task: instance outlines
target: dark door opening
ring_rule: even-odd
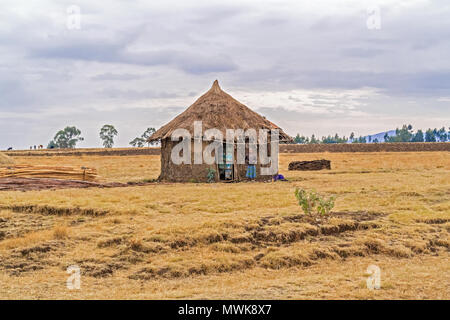
[[[219,179],[223,181],[230,181],[234,180],[234,164],[228,162],[233,162],[233,153],[231,153],[227,154],[226,149],[226,144],[223,144],[223,163],[219,163],[218,167],[219,171]]]

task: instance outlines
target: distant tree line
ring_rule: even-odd
[[[444,127],[439,129],[435,128],[433,129],[429,128],[424,132],[420,129],[414,132],[412,125],[403,125],[402,128],[396,128],[395,135],[389,136],[387,132],[384,137],[384,142],[445,142],[450,141],[450,126],[448,130]],[[310,138],[299,134],[294,137],[294,144],[327,144],[350,143],[379,143],[378,139],[371,140],[371,136],[364,137],[362,136],[358,137],[352,132],[348,139],[346,136],[340,137],[337,133],[334,135],[323,136],[319,139],[313,134]],[[69,126],[57,132],[53,139],[49,143],[47,149],[61,148],[59,149],[75,148],[77,143],[84,140],[79,129],[74,126]],[[112,148],[114,144],[114,139],[119,134],[113,125],[106,124],[100,130],[99,136],[105,148]],[[153,145],[155,143],[147,140],[156,132],[155,128],[148,127],[141,136],[132,140],[129,144],[134,147],[141,147]]]
[[[445,142],[450,141],[450,126],[447,131],[445,127],[439,129],[435,128],[433,129],[429,128],[424,132],[420,129],[415,132],[414,133],[412,125],[403,125],[402,128],[396,128],[395,135],[389,136],[387,132],[384,136],[384,142]],[[345,136],[341,137],[336,133],[333,137],[332,135],[324,136],[319,140],[314,134],[310,137],[305,136],[298,134],[294,137],[294,144],[319,144],[354,143],[376,143],[381,142],[376,138],[372,140],[371,136],[364,137],[362,136],[358,137],[352,132],[348,138]]]
[[[68,148],[75,148],[76,144],[80,141],[83,141],[84,139],[81,135],[81,131],[74,126],[68,126],[64,129],[58,131],[54,137],[49,143],[47,147],[48,149],[61,148],[65,149]]]
[[[403,125],[402,129],[396,128],[396,135],[390,137],[385,135],[384,139],[387,142],[446,142],[450,140],[450,126],[448,131],[443,127],[439,129],[436,128],[432,129],[430,128],[425,131],[425,134],[421,129],[417,130],[417,132],[413,132],[413,129],[411,125]]]
[[[66,149],[75,148],[77,143],[85,140],[81,135],[81,130],[80,130],[74,126],[68,126],[63,129],[58,131],[52,140],[48,143],[47,148],[50,149]],[[112,148],[114,144],[114,140],[118,133],[118,132],[114,126],[109,124],[106,124],[100,129],[99,136],[102,141],[103,146],[106,148]],[[145,131],[141,136],[136,138],[132,140],[129,144],[135,147],[142,147],[146,144],[149,146],[155,143],[147,141],[156,131],[154,128],[149,127]]]
[[[142,147],[146,144],[149,146],[155,143],[153,142],[148,142],[148,139],[156,132],[155,128],[150,127],[146,129],[146,131],[139,137],[137,137],[130,142],[129,144],[134,147]]]

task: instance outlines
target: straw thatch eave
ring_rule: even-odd
[[[288,135],[280,128],[274,124],[235,99],[221,89],[216,79],[210,90],[203,95],[188,108],[178,116],[155,132],[148,140],[153,141],[169,138],[176,129],[187,129],[193,137],[194,133],[194,121],[202,121],[203,134],[206,129],[216,128],[221,131],[225,140],[226,134],[226,129],[253,129],[257,130],[262,129],[278,129],[280,136],[280,142],[291,142],[292,138]]]

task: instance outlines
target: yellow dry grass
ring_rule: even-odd
[[[13,158],[12,160],[9,156],[8,156],[5,154],[1,152],[0,153],[0,167],[3,166],[11,165],[14,164]]]
[[[25,165],[30,164],[52,166],[56,166],[65,165],[77,167],[84,167],[96,169],[99,177],[98,181],[111,182],[120,182],[124,183],[134,181],[132,182],[141,181],[147,179],[155,179],[159,176],[160,164],[159,156],[85,156],[53,156],[45,157],[41,156],[31,157],[13,157],[17,165]]]
[[[53,235],[54,239],[60,240],[68,238],[68,228],[65,226],[55,226],[53,230]]]
[[[0,168],[0,178],[49,178],[69,180],[73,180],[94,181],[97,177],[96,171],[92,169],[84,167],[79,168],[71,166],[56,166],[34,165],[15,165],[13,166]]]
[[[390,298],[449,299],[450,225],[450,154],[443,152],[417,153],[364,153],[280,154],[280,170],[290,182],[223,184],[154,184],[141,187],[75,189],[23,192],[0,192],[0,201],[0,298],[7,298],[248,298],[298,298],[365,299]],[[155,179],[159,173],[159,156],[84,156],[80,157],[39,157],[39,163],[46,165],[81,165],[96,168],[105,181],[139,181]],[[337,196],[335,214],[332,218],[313,221],[304,218],[292,194],[295,187],[314,189],[323,194]],[[288,162],[295,160],[311,160],[323,158],[332,160],[332,171],[290,172],[286,170]],[[382,271],[382,289],[373,291],[365,287],[367,266],[375,263]],[[76,264],[82,269],[82,289],[73,291],[66,288],[67,266]],[[28,164],[36,158],[14,157],[18,164]],[[57,208],[67,208],[64,215],[57,215]]]

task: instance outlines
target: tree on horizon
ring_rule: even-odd
[[[74,126],[68,126],[62,130],[58,131],[54,137],[49,143],[47,148],[51,149],[56,148],[64,149],[67,148],[75,148],[76,144],[80,141],[84,141],[84,139],[81,135],[81,131]]]

